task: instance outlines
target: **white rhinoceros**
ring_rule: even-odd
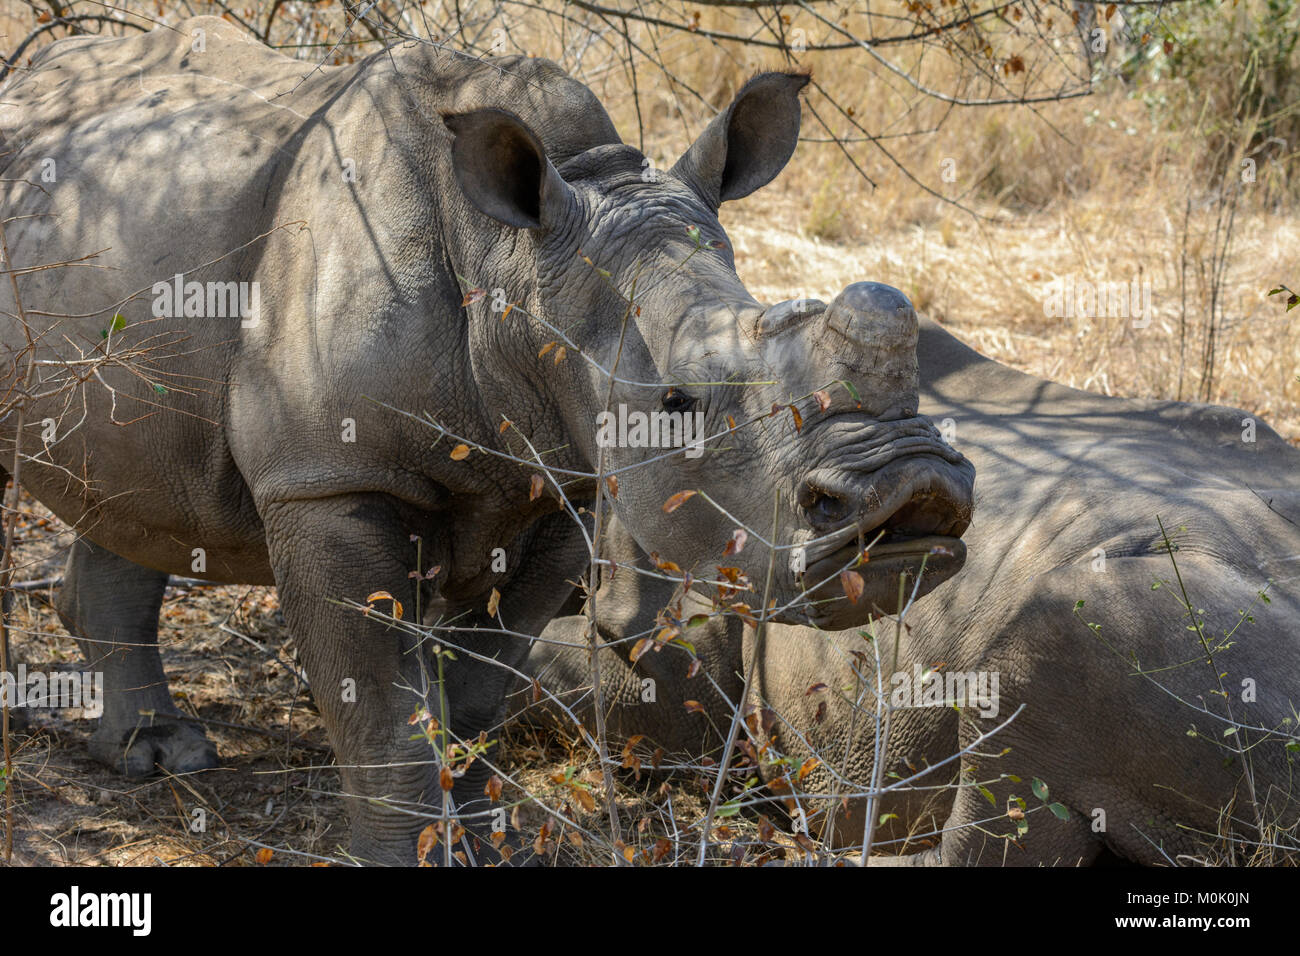
[[[738,279],[716,210],[775,178],[796,148],[805,75],[766,73],[751,79],[668,173],[655,174],[639,151],[623,143],[593,93],[548,61],[517,57],[483,61],[426,43],[407,43],[340,68],[316,68],[269,50],[218,18],[199,18],[127,39],[76,37],[52,43],[0,90],[5,230],[19,295],[0,282],[6,397],[0,421],[0,460],[11,462],[18,442],[22,484],[78,533],[58,609],[108,686],[106,706],[91,752],[128,773],[198,770],[216,761],[210,743],[176,715],[156,648],[157,616],[168,573],[276,586],[342,772],[358,860],[413,863],[429,805],[442,805],[436,756],[407,720],[422,708],[439,713],[428,641],[402,629],[348,606],[385,592],[412,612],[437,600],[460,629],[439,639],[462,650],[445,675],[453,733],[470,741],[500,720],[509,673],[590,560],[576,509],[592,507],[598,488],[641,546],[687,567],[699,564],[743,522],[783,549],[803,546],[809,570],[830,582],[809,601],[783,559],[774,582],[787,619],[845,628],[866,619],[868,602],[889,603],[893,577],[939,546],[937,581],[961,567],[974,470],[916,410],[916,314],[896,289],[859,282],[813,313],[755,302]],[[891,534],[855,606],[833,582],[863,533]],[[452,796],[468,821],[485,821],[486,759],[457,778]],[[773,551],[757,536],[733,564],[757,580]],[[683,489],[702,493],[669,514],[662,505]]]
[[[878,628],[886,696],[904,708],[893,716],[874,845],[885,851],[928,849],[893,861],[929,864],[1081,864],[1109,854],[1158,866],[1189,857],[1244,860],[1258,843],[1295,847],[1300,807],[1295,780],[1300,747],[1300,452],[1246,412],[1216,406],[1102,397],[1026,375],[981,356],[934,323],[923,319],[919,350],[923,412],[939,422],[978,470],[975,518],[966,535],[966,569],[908,612],[895,668],[893,624]],[[603,655],[608,726],[624,738],[640,734],[671,752],[716,758],[741,687],[742,648],[752,649],[753,631],[730,616],[684,632],[705,665],[688,680],[689,661],[671,645],[629,664],[630,650],[676,596],[673,587],[623,569],[602,584],[597,607],[601,637],[614,646]],[[801,784],[809,793],[865,794],[872,779],[876,738],[875,653],[856,629],[829,634],[776,623],[757,654],[754,704],[767,710],[775,745],[798,769],[814,751],[824,763]],[[590,714],[586,652],[539,643],[526,668],[552,693]],[[839,845],[862,844],[867,802],[851,798],[829,834],[826,801],[803,801],[810,825]],[[546,628],[549,639],[581,643],[586,619],[565,616]],[[614,528],[611,552],[625,564],[646,564],[632,540]],[[1023,708],[1006,727],[967,754],[918,776],[917,772],[966,750]],[[712,609],[698,597],[677,610],[683,620]],[[939,696],[968,706],[917,706],[942,685]],[[1046,785],[1046,801],[1032,792],[1035,777]],[[1160,523],[1177,549],[1169,555]]]

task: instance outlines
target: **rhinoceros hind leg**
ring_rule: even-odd
[[[90,754],[97,760],[135,779],[153,774],[157,766],[170,773],[187,773],[218,766],[216,750],[200,728],[183,721],[171,698],[157,645],[158,616],[168,577],[165,573],[141,567],[81,538],[72,545],[63,587],[56,602],[63,625],[78,639],[92,672],[103,673],[103,712],[90,743]]]

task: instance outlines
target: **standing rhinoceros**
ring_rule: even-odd
[[[906,834],[927,836],[934,849],[898,858],[898,863],[1077,865],[1109,852],[1154,865],[1229,847],[1244,860],[1253,840],[1295,848],[1300,799],[1295,780],[1300,750],[1300,452],[1244,412],[1215,406],[1108,398],[1053,384],[982,357],[932,322],[923,319],[919,348],[922,412],[941,422],[981,474],[974,520],[965,538],[970,556],[962,573],[908,612],[895,668],[893,625],[878,629],[885,694],[901,707],[892,720],[887,772],[876,845],[898,851]],[[694,756],[717,753],[741,689],[742,656],[755,636],[734,617],[716,617],[686,634],[705,666],[687,680],[688,660],[668,646],[629,665],[629,650],[675,596],[674,586],[621,569],[598,592],[598,627],[611,649],[603,657],[610,732]],[[756,664],[754,704],[775,713],[775,746],[798,766],[814,751],[840,778],[821,765],[803,783],[813,793],[864,794],[871,782],[876,728],[876,654],[856,629],[827,634],[780,624],[769,626]],[[589,684],[586,654],[539,642],[526,668],[562,700],[580,707],[572,690]],[[836,817],[832,842],[849,846],[863,841],[866,801],[858,798]],[[584,633],[585,619],[566,616],[545,629],[546,638],[573,644]],[[613,527],[610,555],[627,565],[646,564],[630,537]],[[945,699],[967,707],[924,706],[933,670]],[[711,611],[708,600],[688,597],[678,613],[685,618]],[[959,760],[940,764],[1014,716],[1006,727]],[[1007,817],[1013,795],[1026,801],[1024,821]],[[808,821],[827,835],[825,800]],[[952,696],[947,680],[959,675],[967,690]],[[1029,829],[1015,844],[1002,839],[1024,823]],[[1030,790],[1035,777],[1047,786],[1045,802]],[[1176,548],[1170,560],[1160,522]]]
[[[774,545],[781,547],[771,594],[787,620],[851,627],[892,594],[892,577],[938,547],[936,582],[960,567],[974,471],[917,412],[914,312],[896,290],[861,282],[813,313],[756,303],[737,278],[716,210],[772,180],[796,148],[804,76],[769,73],[754,77],[671,169],[660,176],[620,138],[593,93],[547,61],[516,57],[485,61],[412,42],[340,68],[316,69],[265,48],[217,18],[198,18],[131,39],[68,38],[47,48],[0,93],[8,248],[19,272],[19,304],[3,284],[8,397],[0,450],[9,456],[21,421],[21,483],[78,532],[58,609],[107,683],[106,709],[91,747],[97,758],[135,774],[211,767],[214,748],[175,712],[156,649],[157,616],[168,573],[276,586],[340,766],[359,860],[409,863],[426,818],[412,812],[441,800],[433,751],[410,735],[409,715],[432,701],[428,643],[380,618],[395,606],[376,597],[373,615],[350,606],[384,591],[409,610],[436,600],[461,630],[443,635],[460,652],[445,676],[453,732],[469,740],[500,720],[509,670],[557,608],[590,559],[576,509],[592,507],[598,484],[641,548],[704,573],[740,526],[753,529],[732,573],[761,581]],[[854,604],[835,582],[864,532],[889,535]],[[453,789],[461,812],[483,792],[487,768],[479,759]],[[663,504],[684,490],[700,493],[674,510]],[[539,460],[556,478],[533,481]]]

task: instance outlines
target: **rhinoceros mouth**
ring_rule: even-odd
[[[870,556],[917,552],[959,539],[968,526],[971,513],[971,487],[963,474],[946,465],[938,469],[924,468],[898,481],[884,496],[878,490],[884,482],[871,483],[865,490],[838,488],[814,475],[805,481],[798,501],[814,530],[822,533],[807,544],[806,551],[809,565],[825,560],[846,548],[864,550],[871,544]]]
[[[882,469],[865,488],[848,476],[813,473],[804,482],[798,503],[815,531],[822,533],[805,544],[806,567],[800,582],[809,591],[794,615],[820,628],[834,629],[856,626],[874,615],[898,611],[900,575],[904,575],[905,601],[914,593],[919,597],[954,575],[964,564],[966,549],[961,537],[971,520],[971,471],[945,462],[913,459]],[[846,583],[840,573],[851,570],[857,574]]]
[[[926,535],[893,539],[881,537],[865,551],[866,560],[860,563],[858,557],[864,553],[854,544],[841,548],[809,566],[803,577],[807,592],[805,602],[795,608],[790,620],[828,630],[837,630],[862,624],[883,614],[898,613],[901,576],[903,585],[902,605],[929,592],[958,572],[965,562],[966,546],[960,538],[946,535]],[[858,574],[861,590],[851,599],[841,575],[846,570]]]

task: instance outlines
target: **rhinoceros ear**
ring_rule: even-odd
[[[742,198],[774,179],[791,157],[797,144],[801,115],[798,92],[811,80],[807,74],[770,72],[757,75],[745,84],[727,109],[717,116],[673,167],[672,173],[692,185],[701,196],[715,208],[723,201]]]
[[[571,187],[562,179],[547,158],[541,142],[529,127],[512,113],[494,108],[443,116],[444,122],[453,135],[452,158],[455,176],[466,197],[483,213],[504,224],[517,228],[543,228],[555,224],[574,201]]]

